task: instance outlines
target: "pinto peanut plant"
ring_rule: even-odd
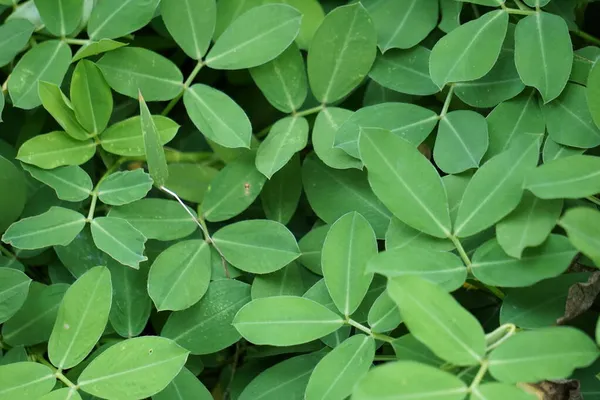
[[[600,4],[587,0],[0,0],[0,113],[0,253],[0,400],[209,400],[409,400],[517,400],[600,399],[599,361],[600,211],[600,42],[596,35]]]

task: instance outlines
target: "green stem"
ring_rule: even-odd
[[[126,161],[126,158],[121,158],[116,162],[109,168],[108,168],[104,174],[99,180],[91,193],[92,198],[89,209],[88,214],[86,218],[86,222],[91,222],[93,218],[96,207],[98,195],[98,191],[99,187],[104,180],[115,171]]]
[[[525,11],[531,11],[531,9],[524,4],[521,0],[513,0],[514,2],[520,10]]]
[[[442,110],[439,117],[440,119],[444,118],[448,111],[453,95],[454,90],[454,86],[455,85],[451,84],[449,86],[449,90],[446,97]]]
[[[83,46],[88,44],[92,42],[91,41],[86,39],[65,38],[60,39],[65,43],[70,44]]]
[[[509,338],[516,332],[516,327],[513,323],[510,323],[502,325],[490,333],[486,335],[486,353],[492,350],[500,345]]]
[[[600,206],[600,199],[599,199],[594,196],[590,196],[586,197],[587,200],[599,206]]]
[[[292,116],[297,117],[302,117],[310,115],[319,112],[325,108],[325,105],[321,104],[321,105],[308,109],[298,112],[294,112],[293,111]]]
[[[572,33],[589,42],[598,45],[600,45],[600,39],[587,33],[583,31],[578,30],[576,31],[572,31]]]
[[[486,372],[487,372],[488,366],[488,362],[487,360],[483,360],[479,369],[475,377],[471,383],[469,387],[470,392],[471,391],[477,387],[480,383],[484,377]]]
[[[185,82],[184,82],[182,91],[174,98],[170,101],[160,115],[166,116],[173,108],[179,101],[191,84],[202,68],[206,64],[200,59],[197,64],[190,74]]]
[[[46,366],[51,369],[54,373],[55,377],[62,382],[67,386],[73,390],[78,390],[78,386],[71,381],[63,374],[61,370],[56,368],[50,363],[40,354],[34,354],[33,356],[34,360]]]
[[[466,268],[467,266],[468,273],[471,273],[472,263],[460,241],[457,237],[456,237],[452,235],[449,238],[453,243],[461,258],[465,264]]]
[[[395,356],[391,355],[376,355],[374,358],[375,361],[395,361],[399,359]]]
[[[395,339],[389,336],[373,332],[367,327],[354,320],[350,318],[348,318],[344,321],[349,325],[350,325],[367,334],[373,337],[374,339],[389,343],[392,343]]]
[[[4,254],[6,256],[12,259],[16,259],[17,257],[11,252],[1,244],[0,245],[0,253]]]

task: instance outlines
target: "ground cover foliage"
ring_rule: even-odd
[[[596,296],[600,291],[600,156],[600,40],[595,37],[599,4],[584,0],[373,0],[349,1],[284,0],[0,0],[0,112],[0,234],[0,400],[151,399],[327,400],[428,399],[591,399],[600,397]]]

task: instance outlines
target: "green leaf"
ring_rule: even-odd
[[[62,131],[56,131],[36,136],[23,143],[19,149],[17,159],[26,163],[31,164],[44,169],[52,169],[66,165],[80,165],[86,162],[94,156],[96,149],[96,143],[91,139],[84,141],[77,140],[72,138]]]
[[[255,299],[240,309],[233,321],[233,325],[246,340],[258,345],[265,344],[277,346],[289,346],[308,342],[317,339],[335,331],[345,323],[341,317],[320,304],[307,298],[292,296],[278,296],[265,298]]]
[[[566,237],[553,234],[540,246],[524,250],[520,259],[512,258],[505,253],[496,240],[490,240],[478,248],[472,258],[471,271],[476,278],[489,285],[509,287],[517,287],[528,286],[545,279],[557,276],[567,269],[577,252]]]
[[[97,193],[100,200],[106,204],[118,206],[130,203],[141,199],[145,197],[152,187],[153,181],[151,177],[141,169],[136,169],[132,171],[121,171],[110,175],[98,185]]]
[[[112,297],[111,276],[110,271],[105,267],[94,267],[83,275],[67,290],[61,303],[48,345],[48,355],[51,362],[59,369],[68,369],[74,367],[90,354],[102,334],[107,324],[110,310]]]
[[[448,33],[453,30],[460,26],[460,15],[462,10],[463,2],[458,2],[454,0],[440,0],[440,7],[441,19],[438,25],[439,29],[446,33]]]
[[[11,78],[8,82],[8,90],[14,106],[23,109],[31,109],[40,105],[41,101],[38,95],[38,82],[43,81],[59,85],[66,73],[71,61],[71,52],[69,46],[61,41],[50,40],[43,42],[29,50],[19,61],[11,73]]]
[[[140,91],[139,96],[139,100],[141,116],[141,128],[144,145],[146,162],[147,162],[149,173],[156,186],[163,187],[168,178],[168,170],[165,153],[163,149],[158,131],[151,114]]]
[[[388,282],[387,292],[398,305],[402,319],[409,330],[417,339],[428,347],[438,356],[455,365],[474,365],[479,363],[485,353],[485,337],[483,329],[475,317],[466,310],[449,294],[439,286],[416,276],[405,276]]]
[[[219,171],[212,167],[200,164],[190,164],[183,163],[179,164],[168,164],[169,174],[169,179],[167,180],[166,187],[175,192],[181,199],[196,203],[202,203],[202,202],[210,184],[217,175]]]
[[[367,373],[373,361],[375,354],[375,343],[374,338],[360,334],[352,337],[346,340],[323,358],[317,365],[312,372],[306,390],[305,400],[312,400],[341,399],[348,397],[351,393],[355,383]]]
[[[258,170],[269,179],[278,171],[285,166],[294,154],[304,149],[308,141],[309,126],[307,120],[302,117],[286,117],[276,122],[270,130],[268,135],[258,148],[255,163]]]
[[[144,398],[154,395],[162,390],[179,374],[187,359],[189,352],[179,346],[171,340],[156,336],[146,336],[126,340],[112,346],[102,353],[87,366],[78,379],[78,386],[84,391],[98,397],[119,398]]]
[[[103,132],[100,138],[100,143],[103,149],[114,154],[124,156],[142,156],[145,154],[142,130],[141,125],[141,116],[135,116],[119,122],[111,126]],[[173,139],[178,131],[179,125],[172,120],[164,116],[154,115],[152,118],[157,129],[161,144],[165,145]]]
[[[478,113],[468,110],[460,110],[451,112],[443,116],[440,121],[433,154],[436,164],[440,169],[449,174],[454,174],[459,173],[471,168],[478,168],[481,160],[488,147],[488,131],[486,119]]]
[[[454,82],[471,81],[481,78],[489,72],[497,61],[506,35],[508,24],[508,13],[502,10],[489,12],[478,18],[462,25],[450,32],[436,43],[431,52],[430,61],[430,73],[432,81],[441,88],[448,83]]]
[[[356,168],[359,169],[362,167],[362,162],[349,155],[343,150],[334,146],[336,133],[341,126],[354,114],[351,111],[339,108],[332,107],[328,107],[319,112],[315,121],[312,131],[312,142],[313,148],[318,158],[331,168],[342,169]]]
[[[408,246],[384,251],[371,258],[368,263],[367,271],[380,274],[390,278],[394,278],[409,275],[419,276],[424,279],[437,284],[449,292],[456,290],[466,281],[467,275],[467,270],[459,257],[452,253],[440,252],[435,252],[430,249]]]
[[[538,398],[537,396],[522,389],[514,385],[504,384],[502,383],[492,382],[478,385],[473,388],[470,399],[474,400],[478,399],[495,400],[511,399],[518,400],[534,400]]]
[[[394,340],[391,344],[394,350],[394,352],[399,359],[420,362],[418,363],[439,367],[445,362],[431,352],[432,351],[410,334],[406,334]]]
[[[369,77],[384,87],[403,93],[417,95],[429,95],[437,93],[439,89],[433,82],[429,74],[429,68],[430,50],[422,46],[416,46],[410,49],[389,51],[384,54],[378,55],[374,64],[369,74]]]
[[[210,392],[194,374],[184,367],[176,377],[161,391],[152,396],[152,400],[170,400],[178,398],[183,400],[187,399],[204,400],[212,400],[213,398]]]
[[[100,217],[94,218],[91,222],[91,231],[94,242],[99,249],[105,252],[118,262],[136,269],[139,269],[139,263],[148,260],[143,254],[145,241],[148,239],[130,223],[124,219],[110,216],[108,217]]]
[[[211,271],[211,256],[208,244],[202,240],[187,240],[172,245],[159,255],[151,266],[148,278],[148,292],[158,311],[169,310],[177,311],[186,309],[198,302],[208,289]]]
[[[89,132],[93,134],[98,134],[104,131],[108,124],[113,108],[113,102],[111,90],[98,67],[93,63],[84,59],[78,63],[74,70],[71,82],[70,93],[74,114],[81,125]]]
[[[352,393],[352,398],[356,400],[382,400],[392,398],[399,400],[407,400],[413,398],[445,400],[460,400],[464,399],[469,390],[461,379],[449,373],[427,365],[411,361],[399,361],[375,367],[357,384]],[[402,379],[398,379],[401,375]]]
[[[217,18],[214,36],[215,39],[221,36],[223,33],[231,24],[235,20],[241,15],[252,8],[262,5],[265,1],[261,0],[248,0],[244,1],[234,0],[219,0],[217,3]]]
[[[351,212],[339,218],[330,228],[323,245],[321,262],[323,275],[330,294],[339,311],[346,316],[351,315],[359,306],[369,288],[373,274],[366,272],[367,263],[377,252],[377,241],[373,230],[366,219],[357,212]]]
[[[335,135],[335,146],[342,149],[352,156],[360,159],[359,140],[361,129],[372,128],[380,128],[388,130],[412,144],[416,147],[425,140],[434,128],[438,120],[438,116],[432,111],[414,104],[389,102],[366,107],[360,109],[344,122]]]
[[[97,63],[107,82],[114,91],[137,100],[140,90],[146,101],[160,101],[169,100],[177,96],[183,89],[183,75],[173,62],[159,54],[143,48],[131,47],[124,47],[105,54]],[[158,1],[156,0],[137,0],[138,1]],[[136,0],[129,0],[131,2]]]
[[[166,27],[173,38],[188,56],[196,60],[200,60],[204,55],[209,46],[214,30],[217,16],[216,11],[216,4],[215,0],[187,0],[183,1],[177,0],[165,0],[160,2],[160,8],[162,19]]]
[[[41,364],[32,362],[19,362],[6,365],[0,366],[0,399],[6,400],[13,399],[17,399],[37,398],[51,391],[56,382],[56,377],[51,369]]]
[[[535,87],[542,96],[544,103],[548,103],[560,95],[567,83],[571,71],[573,59],[573,50],[568,27],[564,19],[556,15],[544,12],[536,12],[535,14],[527,16],[518,22],[515,32],[515,61],[517,69],[522,80],[526,85]]]
[[[592,83],[591,88],[595,81],[589,81],[590,74],[596,62],[600,56],[600,48],[595,46],[587,46],[582,48],[581,48],[574,51],[573,65],[569,79],[571,81],[585,86],[590,82]],[[591,78],[596,80],[597,78]]]
[[[4,342],[14,347],[19,345],[30,346],[48,341],[56,318],[59,306],[69,285],[62,284],[58,284],[47,286],[35,282],[29,288],[29,292],[25,301],[18,311],[8,320],[3,324],[2,331],[2,337]],[[3,268],[0,271],[0,275],[4,275]],[[3,285],[6,277],[2,279]]]
[[[202,213],[207,220],[213,222],[223,221],[231,218],[241,213],[249,207],[259,195],[266,181],[266,177],[257,170],[255,166],[255,153],[250,152],[242,155],[234,161],[227,164],[219,173],[210,184],[201,207]]]
[[[184,102],[187,113],[194,124],[207,138],[227,148],[250,148],[252,133],[252,127],[250,122],[243,109],[227,95],[220,91],[209,86],[197,83],[184,92]]]
[[[285,226],[277,222],[268,220],[247,220],[225,226],[213,234],[212,238],[214,243],[227,261],[237,268],[247,272],[262,274],[273,272],[282,268],[300,256],[300,251],[293,235]]]
[[[544,145],[542,156],[544,164],[545,163],[552,161],[556,159],[567,157],[573,155],[578,155],[583,153],[586,149],[579,149],[561,145],[555,142],[551,138],[546,138]]]
[[[71,243],[65,246],[55,246],[54,250],[64,267],[76,278],[81,276],[90,269],[98,265],[107,265],[109,258],[107,254],[99,250],[95,245],[89,228],[85,227],[75,238]]]
[[[577,198],[594,195],[600,191],[600,160],[598,157],[586,155],[574,155],[569,157],[553,160],[538,167],[529,172],[525,182],[524,187],[529,190],[537,197],[544,199],[567,198]]]
[[[66,387],[61,389],[55,390],[39,398],[38,400],[80,400],[82,399],[79,393],[74,389]]]
[[[300,157],[295,154],[288,163],[270,178],[265,184],[260,196],[263,209],[267,218],[278,222],[285,225],[291,220],[298,206],[302,192],[302,187]]]
[[[34,0],[35,5],[46,28],[53,36],[64,37],[72,33],[76,30],[80,22],[83,12],[84,0]]]
[[[154,239],[162,241],[174,240],[187,237],[197,229],[196,223],[186,210],[175,201],[153,198],[147,198],[129,204],[111,209],[108,217],[113,217],[125,219],[148,239]],[[194,211],[188,208],[188,211],[195,215]]]
[[[62,200],[75,202],[82,201],[88,198],[92,192],[93,186],[92,180],[86,172],[81,168],[77,166],[66,166],[60,167],[50,170],[41,169],[34,166],[22,163],[21,166],[26,171],[35,179],[51,187],[55,191],[58,198]]]
[[[80,125],[77,119],[70,103],[63,94],[58,86],[47,82],[40,81],[38,85],[38,94],[43,106],[66,132],[70,136],[75,139],[83,141],[89,138],[89,136],[85,129]]]
[[[299,32],[302,15],[295,8],[282,4],[267,4],[249,10],[236,19],[218,38],[206,57],[205,63],[211,68],[230,70],[250,68],[261,65],[272,60],[282,53],[294,40]]]
[[[106,39],[112,39],[124,36],[143,27],[151,21],[160,0],[104,0],[94,6],[88,22],[87,29],[88,36],[93,40]]]
[[[439,175],[431,163],[410,143],[388,131],[380,130],[363,130],[359,140],[361,158],[368,170],[369,182],[375,193],[397,218],[414,228],[436,237],[447,237],[450,233],[451,225],[446,194]]]
[[[306,98],[308,90],[308,86],[305,66],[303,57],[297,46],[293,44],[276,58],[269,62],[249,70],[254,81],[271,105],[284,113],[289,113],[295,111],[302,106]]]
[[[315,274],[322,275],[321,258],[323,244],[329,229],[329,225],[325,225],[314,228],[300,239],[298,243],[301,251],[301,255],[298,260],[303,265]]]
[[[560,96],[554,100],[542,106],[543,113],[547,128],[549,137],[554,141],[563,145],[581,148],[591,148],[600,145],[600,130],[594,122],[591,114],[587,107],[588,103],[586,96],[586,89],[582,86],[574,84],[567,84]]]
[[[591,259],[598,266],[600,266],[600,248],[599,244],[600,232],[600,213],[596,210],[584,207],[568,209],[561,219],[559,225],[566,231],[570,241],[576,248]]]
[[[22,307],[26,300],[28,295],[30,285],[32,281],[29,277],[22,272],[11,268],[0,268],[0,323],[3,323],[8,320]]]
[[[398,327],[403,322],[397,306],[393,300],[389,296],[387,292],[383,292],[377,298],[371,307],[368,314],[368,322],[370,329],[374,332],[378,333],[391,331]]]
[[[194,354],[210,354],[224,349],[237,342],[242,337],[231,324],[235,315],[242,306],[250,301],[250,285],[233,279],[223,279],[211,282],[207,292],[199,302],[186,310],[174,312],[170,315],[160,335],[170,338]]]
[[[123,43],[109,39],[101,39],[98,41],[92,41],[84,45],[77,51],[73,57],[72,62],[75,62],[87,57],[89,57],[111,51],[127,45],[127,43]]]
[[[12,225],[6,231],[2,237],[2,241],[20,249],[37,249],[55,245],[59,245],[63,246],[68,245],[83,228],[85,224],[85,218],[82,214],[65,208],[53,206],[49,210],[42,214],[22,219]]]
[[[332,103],[343,98],[358,86],[367,75],[376,57],[376,50],[377,34],[373,23],[366,9],[359,3],[338,7],[329,13],[319,27],[314,36],[309,49],[307,62],[309,83],[315,97],[322,103]]]
[[[399,3],[393,0],[387,0],[381,1],[373,0],[363,1],[366,8],[373,19],[377,32],[377,42],[379,48],[383,54],[388,50],[394,48],[408,49],[413,47],[425,39],[432,30],[436,27],[438,20],[438,2],[434,0],[412,0]]]
[[[30,22],[24,19],[12,19],[4,22],[0,27],[0,36],[4,39],[0,43],[0,66],[3,66],[11,62],[18,53],[26,46],[35,28]]]
[[[489,370],[492,376],[502,382],[510,383],[525,382],[535,382],[547,379],[564,379],[570,376],[575,368],[588,366],[597,358],[599,353],[595,343],[584,333],[571,327],[552,327],[526,332],[520,332],[509,338],[491,353],[489,357]]]
[[[0,169],[2,172],[0,175],[0,187],[6,188],[10,188],[10,196],[0,196],[0,232],[4,232],[11,224],[17,220],[23,211],[27,200],[27,182],[24,174],[16,165],[4,157],[0,156]]]
[[[596,127],[600,127],[600,90],[598,89],[600,84],[600,67],[597,66],[597,63],[594,63],[589,73],[589,76],[587,82],[587,86],[586,95],[589,111],[591,115],[592,119],[595,123]]]
[[[448,251],[454,249],[454,244],[448,239],[435,238],[409,226],[395,217],[391,221],[385,236],[385,244],[386,250],[390,250],[398,248],[404,248],[408,246],[422,248],[435,251]],[[450,198],[450,191],[446,188],[447,192]]]
[[[506,151],[491,159],[478,169],[468,184],[458,210],[454,232],[456,237],[467,237],[478,233],[491,226],[515,209],[521,201],[523,190],[523,183],[528,172],[535,169],[539,155],[539,137],[524,137]]]
[[[546,200],[538,199],[529,192],[525,192],[524,195],[516,209],[503,219],[496,226],[496,233],[498,242],[505,252],[509,255],[516,258],[521,258],[522,251],[527,247],[532,247],[540,245],[544,242],[556,224],[561,213],[563,204],[562,200]]]

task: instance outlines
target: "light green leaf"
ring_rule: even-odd
[[[521,259],[512,258],[506,254],[495,239],[488,241],[477,249],[472,258],[471,271],[476,278],[489,285],[509,287],[519,287],[528,286],[545,279],[557,276],[567,269],[577,252],[565,236],[553,234],[540,246],[524,250]]]
[[[327,400],[342,399],[347,397],[352,393],[352,389],[357,381],[361,379],[368,371],[373,361],[375,353],[375,343],[374,338],[360,334],[352,337],[346,340],[323,358],[317,365],[312,372],[306,389],[305,400]]]
[[[571,71],[573,59],[573,50],[568,27],[564,19],[556,15],[545,12],[536,12],[535,14],[527,16],[518,22],[515,32],[515,63],[521,79],[526,85],[535,87],[542,96],[544,103],[548,103],[560,95],[567,83]]]
[[[130,223],[124,219],[110,216],[94,218],[91,222],[91,231],[94,242],[99,249],[105,252],[118,262],[131,267],[135,269],[139,269],[139,263],[148,260],[143,254],[145,241],[148,239]]]
[[[403,93],[417,95],[429,95],[437,93],[440,89],[433,82],[429,74],[429,68],[430,50],[422,46],[416,46],[410,49],[389,51],[384,54],[378,55],[373,67],[369,73],[369,77],[384,87]],[[390,15],[397,16],[395,13]]]
[[[378,39],[377,40],[378,46],[382,53],[392,48],[410,49],[425,39],[432,30],[436,27],[438,20],[438,2],[434,0],[414,0],[398,2],[394,0],[385,0],[383,1],[373,0],[362,1],[373,19],[377,32]]]
[[[207,55],[205,62],[210,68],[217,69],[233,70],[255,67],[270,61],[282,53],[294,40],[299,32],[302,15],[295,8],[282,4],[267,4],[249,10],[236,19],[219,37]]]
[[[0,66],[3,66],[11,62],[14,58],[25,46],[28,42],[35,28],[30,22],[24,19],[12,19],[4,22],[4,24],[0,25],[0,35],[3,39],[0,43]]]
[[[83,228],[85,224],[85,218],[82,214],[65,208],[53,206],[49,210],[42,214],[22,219],[12,225],[6,231],[2,237],[2,241],[20,249],[37,249],[55,245],[59,245],[63,246],[68,245]]]
[[[432,81],[441,88],[446,84],[452,82],[472,81],[481,78],[490,71],[498,59],[508,26],[508,13],[502,10],[488,12],[479,18],[464,24],[453,30],[437,42],[431,51],[430,62],[430,73]]]
[[[143,136],[141,126],[141,116],[135,116],[119,122],[111,126],[103,132],[100,138],[100,143],[103,149],[111,153],[123,156],[144,156],[144,147]],[[171,141],[175,136],[179,128],[178,124],[172,120],[164,116],[154,115],[152,118],[156,126],[162,146]]]
[[[588,46],[581,48],[574,51],[573,65],[569,79],[569,81],[583,85],[587,85],[591,82],[590,88],[596,82],[592,81],[589,81],[590,74],[596,62],[600,57],[600,48],[595,46]],[[597,78],[591,78],[596,80]]]
[[[452,253],[440,252],[435,252],[430,249],[408,246],[384,251],[371,258],[368,263],[367,271],[383,275],[391,279],[408,275],[418,276],[429,281],[437,284],[449,292],[456,290],[466,281],[467,275],[467,270],[459,257]]]
[[[305,66],[303,57],[297,46],[293,44],[276,58],[269,62],[249,70],[254,81],[271,105],[284,113],[289,113],[295,111],[302,106],[306,98],[308,90],[308,86]]]
[[[165,0],[161,1],[160,8],[162,19],[166,27],[173,38],[188,56],[196,60],[200,60],[204,55],[209,46],[214,30],[217,16],[216,11],[216,4],[215,0]]]
[[[153,181],[151,177],[141,169],[136,169],[132,171],[121,171],[110,175],[99,184],[97,191],[99,199],[106,204],[118,206],[130,203],[141,199],[149,192],[152,187]]]
[[[17,159],[26,163],[31,164],[44,169],[52,169],[66,165],[80,165],[86,162],[94,156],[96,148],[96,143],[91,139],[84,141],[77,140],[72,138],[62,131],[56,131],[36,136],[23,143],[19,149]]]
[[[547,379],[564,379],[570,377],[574,369],[590,365],[598,356],[599,352],[594,342],[584,333],[574,328],[568,327],[552,327],[526,332],[520,332],[509,338],[491,353],[489,359],[489,370],[492,376],[502,382],[510,383],[525,382],[536,382]]]
[[[323,109],[317,116],[312,131],[312,142],[313,148],[318,158],[331,168],[342,169],[356,168],[360,169],[362,165],[361,161],[349,155],[343,150],[334,146],[336,133],[343,123],[349,119],[353,114],[351,111],[339,108],[331,107]]]
[[[260,196],[263,209],[267,218],[278,222],[285,225],[291,220],[298,206],[302,192],[302,187],[300,157],[295,154],[289,162],[266,182]]]
[[[208,289],[211,272],[211,256],[208,244],[202,240],[189,240],[176,243],[168,248],[159,255],[151,266],[148,278],[148,292],[158,311],[169,310],[177,311],[186,309],[198,302]]]
[[[233,279],[221,279],[210,283],[207,293],[199,302],[186,310],[174,312],[170,315],[160,335],[170,338],[194,354],[211,354],[226,348],[238,341],[242,337],[231,324],[235,315],[242,306],[250,301],[250,285]]]
[[[338,7],[329,13],[319,27],[314,36],[309,49],[307,62],[309,83],[315,97],[322,103],[332,103],[343,98],[358,86],[367,75],[375,59],[377,36],[374,25],[366,9],[359,3]]]
[[[392,398],[396,400],[407,400],[417,398],[421,399],[450,400],[460,400],[464,399],[469,390],[461,379],[449,373],[430,366],[412,361],[399,361],[375,367],[360,381],[354,389],[352,395],[353,400],[383,400]],[[401,375],[402,379],[398,379]]]
[[[212,167],[206,165],[181,163],[181,164],[168,164],[169,174],[169,179],[167,180],[166,187],[175,192],[181,199],[196,203],[202,203],[202,202],[210,184],[217,175],[219,171]]]
[[[252,8],[262,5],[266,1],[260,0],[246,0],[242,1],[236,0],[219,0],[217,3],[217,18],[214,36],[215,39],[221,36],[223,33],[231,24],[235,20],[241,15]]]
[[[67,290],[61,303],[48,345],[48,355],[51,362],[59,369],[69,369],[80,363],[93,349],[103,332],[107,324],[112,300],[111,273],[106,267],[99,266],[91,269],[83,275]]]
[[[398,327],[403,322],[396,304],[389,296],[386,291],[379,295],[371,307],[368,314],[368,322],[370,329],[374,332],[379,333],[391,331]]]
[[[440,7],[441,19],[438,25],[439,29],[446,33],[448,33],[453,30],[460,26],[460,15],[462,10],[463,2],[459,2],[455,0],[440,0]]]
[[[524,195],[516,209],[503,219],[496,226],[496,233],[498,242],[505,252],[509,255],[516,258],[521,258],[522,251],[527,247],[532,247],[540,245],[544,242],[556,224],[561,213],[563,204],[562,200],[546,200],[538,199],[529,192],[525,192]]]
[[[377,241],[373,230],[366,219],[357,212],[351,212],[338,219],[330,228],[323,245],[321,262],[323,275],[329,292],[339,311],[346,316],[350,316],[359,306],[369,288],[373,274],[366,272],[367,263],[377,252]]]
[[[504,152],[485,163],[474,175],[467,187],[458,210],[454,232],[457,237],[468,237],[480,232],[497,222],[517,207],[522,197],[523,189],[523,183],[528,172],[535,169],[539,156],[539,138],[533,136],[524,137]]]
[[[569,157],[557,159],[544,164],[530,171],[525,182],[524,187],[532,192],[535,196],[543,199],[566,198],[577,198],[594,195],[600,191],[600,158],[594,156],[584,155],[574,155]]]
[[[561,145],[555,142],[551,138],[546,138],[544,144],[542,156],[544,164],[545,163],[561,158],[567,157],[573,155],[579,155],[583,153],[586,149],[579,149]]]
[[[411,334],[406,334],[394,340],[391,344],[397,357],[402,360],[415,361],[421,364],[424,364],[439,367],[444,364],[443,360],[439,358],[428,348]]]
[[[89,132],[94,134],[98,134],[104,131],[108,124],[113,108],[113,102],[111,90],[98,67],[93,63],[84,59],[76,65],[71,82],[70,93],[74,114],[81,125]]]
[[[481,160],[488,147],[488,134],[487,123],[484,117],[480,114],[476,112],[468,110],[461,110],[451,112],[443,116],[440,121],[433,154],[436,164],[440,169],[449,174],[457,174],[471,168],[478,168]]]
[[[353,114],[338,130],[335,136],[335,146],[342,149],[355,158],[361,158],[359,150],[359,140],[361,129],[372,128],[380,128],[388,130],[412,144],[416,147],[424,141],[434,128],[438,120],[438,116],[433,111],[414,104],[388,102],[362,108]]]
[[[385,244],[386,250],[390,250],[398,248],[415,247],[436,251],[449,251],[454,249],[454,244],[448,239],[443,239],[431,236],[409,226],[396,218],[392,218],[385,236]],[[450,190],[446,188],[447,192],[450,198]],[[447,175],[453,177],[453,175]]]
[[[286,117],[276,122],[270,130],[268,135],[258,148],[255,161],[257,169],[270,180],[273,175],[287,164],[294,154],[304,149],[308,141],[309,126],[307,120],[302,117]]]
[[[183,75],[173,62],[159,54],[145,48],[131,47],[124,47],[105,54],[97,63],[110,87],[117,92],[137,100],[140,90],[146,101],[160,101],[169,100],[177,96],[183,89]],[[157,1],[155,0],[137,0],[141,1]]]
[[[476,385],[473,389],[469,400],[502,400],[506,399],[517,400],[535,400],[539,398],[532,393],[526,392],[525,390],[513,385],[493,382]]]
[[[78,121],[71,105],[58,86],[41,80],[38,84],[38,94],[43,106],[66,132],[70,136],[75,139],[83,141],[89,138],[88,134]]]
[[[66,387],[61,389],[55,390],[38,399],[39,400],[80,400],[82,399],[79,393],[74,389]]]
[[[587,97],[588,108],[592,118],[596,125],[596,127],[600,127],[600,68],[597,63],[594,63],[589,75],[587,82],[586,99]]]
[[[300,251],[293,235],[285,226],[277,222],[268,220],[247,220],[225,226],[213,234],[212,239],[227,261],[237,268],[247,272],[262,274],[273,272],[282,268],[300,256]]]
[[[567,84],[560,96],[554,100],[542,106],[543,113],[547,128],[549,137],[554,141],[563,145],[581,148],[591,148],[600,145],[600,130],[594,122],[591,114],[587,107],[588,101],[586,97],[586,89],[582,86],[575,84]]]
[[[232,148],[250,148],[250,144],[252,135],[252,127],[250,121],[241,107],[227,95],[220,91],[209,86],[197,83],[184,92],[184,102],[188,115],[196,127],[209,139],[225,147]]]
[[[359,143],[361,157],[368,170],[369,182],[375,193],[397,218],[414,228],[436,237],[446,237],[450,234],[451,224],[449,214],[447,197],[441,180],[433,165],[418,151],[414,145],[388,131],[382,130],[362,130]]]
[[[485,353],[485,337],[483,329],[475,317],[466,310],[449,294],[439,286],[416,276],[405,276],[388,282],[387,290],[389,295],[398,305],[402,319],[409,330],[416,338],[427,346],[439,357],[455,365],[474,365],[479,363]]]
[[[303,50],[307,50],[311,42],[316,31],[321,24],[325,17],[325,13],[322,6],[318,0],[263,0],[263,3],[282,3],[287,4],[297,9],[302,15],[300,31],[295,41],[298,46]]]
[[[147,198],[119,207],[112,208],[108,216],[127,220],[131,225],[148,239],[155,239],[163,241],[174,240],[188,236],[196,230],[197,226],[193,218],[175,201],[152,198]],[[195,215],[194,211],[188,208],[188,211]]]
[[[83,0],[34,0],[35,5],[46,28],[53,36],[64,37],[74,32],[79,25],[83,12]]]
[[[298,243],[301,251],[301,255],[298,260],[303,265],[315,274],[322,275],[321,258],[323,244],[329,229],[329,225],[325,225],[314,228],[300,239]]]
[[[158,131],[151,114],[140,91],[139,99],[141,118],[141,128],[145,151],[144,151],[149,173],[156,186],[160,188],[164,186],[168,178],[168,170],[165,153],[161,143],[160,137]]]
[[[241,156],[223,168],[211,183],[206,194],[201,208],[202,212],[207,220],[213,222],[223,221],[238,215],[251,205],[260,193],[267,178],[255,168],[254,153],[249,152]]]
[[[71,61],[71,52],[69,46],[65,43],[61,41],[50,40],[43,42],[29,50],[19,61],[11,73],[11,78],[8,82],[8,90],[14,106],[23,109],[33,109],[41,104],[38,94],[38,82],[43,81],[59,85],[66,73]]]
[[[82,201],[88,198],[92,192],[93,186],[92,180],[86,172],[81,168],[77,166],[66,166],[60,167],[50,170],[41,169],[34,166],[22,163],[22,168],[29,173],[32,177],[54,189],[58,198],[62,200],[75,202]]]
[[[4,400],[17,399],[33,399],[42,396],[51,391],[56,382],[56,377],[51,369],[41,364],[32,362],[19,362],[0,366],[0,399]]]
[[[214,400],[211,394],[208,390],[196,376],[186,368],[184,367],[176,377],[161,391],[152,396],[152,400],[171,400],[175,399],[186,400]]]
[[[79,60],[84,58],[89,57],[111,51],[127,45],[127,43],[123,43],[109,39],[101,39],[98,41],[92,41],[80,47],[73,57],[72,62],[75,62]]]
[[[305,343],[317,339],[335,331],[345,323],[341,317],[318,303],[303,297],[289,296],[278,296],[265,298],[255,299],[240,309],[233,321],[233,325],[246,340],[258,345],[265,344],[277,346],[288,346]]]
[[[29,277],[22,272],[11,268],[0,268],[0,323],[3,323],[11,318],[22,307],[26,300],[28,295],[30,285],[32,281]]]
[[[89,227],[85,227],[75,238],[71,243],[65,246],[55,246],[54,250],[64,267],[76,278],[81,276],[90,269],[99,265],[107,265],[109,258],[107,254],[101,251],[95,246]]]
[[[27,199],[27,182],[25,176],[22,171],[18,168],[16,164],[3,157],[0,154],[0,169],[2,172],[0,175],[0,187],[10,188],[10,196],[0,196],[0,228],[0,232],[4,232],[8,227],[20,217],[24,209]]]
[[[252,299],[279,296],[302,296],[305,292],[300,268],[296,262],[292,262],[283,268],[270,274],[256,276],[252,282],[251,293]]]
[[[80,375],[77,382],[81,390],[96,396],[116,399],[133,398],[144,398],[154,395],[162,390],[179,374],[187,359],[189,352],[179,346],[171,340],[156,336],[146,336],[126,340],[110,347],[91,362]]]
[[[600,266],[600,213],[593,209],[584,207],[568,209],[561,219],[559,225],[566,231],[570,241],[576,248],[591,259],[598,266]]]
[[[90,16],[87,28],[88,35],[92,40],[105,39],[112,39],[124,36],[143,27],[149,23],[153,16],[160,0],[104,0],[95,5]]]

